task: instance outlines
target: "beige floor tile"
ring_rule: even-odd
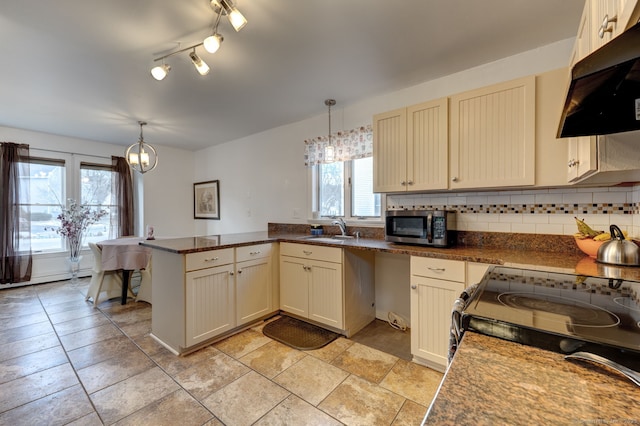
[[[54,328],[57,334],[61,336],[104,325],[112,324],[106,316],[100,312],[96,312],[95,314],[54,324]]]
[[[12,316],[4,318],[0,318],[0,330],[7,330],[18,327],[27,326],[33,324],[44,322],[48,322],[49,319],[44,310],[41,308],[36,312],[25,314],[19,314]],[[4,305],[0,305],[0,309],[4,309]]]
[[[5,425],[46,425],[56,424],[63,425],[79,419],[94,412],[93,408],[86,394],[80,385],[76,385],[71,387],[18,407],[6,412],[0,414],[0,424]]]
[[[23,326],[0,331],[0,345],[11,344],[14,342],[36,336],[38,336],[53,332],[54,330],[49,321]]]
[[[407,399],[393,422],[391,426],[413,426],[421,424],[425,416],[428,407],[421,405]]]
[[[69,363],[61,365],[26,376],[0,385],[0,413],[19,406],[79,384],[78,380],[75,373]]]
[[[205,406],[219,419],[226,425],[251,425],[276,406],[288,396],[289,392],[255,372],[251,371],[202,401]]]
[[[151,320],[149,319],[147,320],[142,320],[136,323],[128,324],[119,326],[121,329],[128,337],[133,338],[138,336],[142,336],[147,335],[151,332]]]
[[[272,341],[251,352],[239,359],[243,363],[262,374],[271,379],[307,355],[302,352],[275,341]]]
[[[138,351],[138,348],[125,335],[120,335],[115,337],[97,342],[93,344],[88,345],[66,352],[73,366],[77,370],[82,369],[94,364],[96,364],[111,358],[122,356],[127,353]]]
[[[164,348],[158,341],[151,337],[150,333],[145,334],[132,337],[132,339],[144,352],[150,356],[154,355],[160,352]]]
[[[97,314],[104,315],[97,309],[96,309],[91,305],[86,305],[77,307],[76,308],[56,313],[50,313],[49,318],[53,324],[57,324],[63,322]]]
[[[291,395],[258,421],[254,426],[283,426],[294,425],[317,426],[325,426],[340,425],[343,424],[305,401],[294,395]]]
[[[274,381],[311,404],[315,406],[334,390],[349,374],[349,373],[316,358],[307,356],[274,378]]]
[[[184,356],[177,356],[162,346],[155,354],[151,355],[152,359],[164,370],[170,375],[174,376],[178,373],[195,365],[201,362],[216,356],[221,353],[221,352],[212,346],[208,346],[199,350]]]
[[[200,426],[214,418],[213,415],[184,390],[178,390],[161,399],[150,404],[121,420],[115,424],[121,426],[127,425],[134,426],[154,426],[161,425]]]
[[[124,335],[117,327],[112,324],[108,324],[97,327],[62,336],[59,337],[65,350],[70,351],[78,348],[105,340]]]
[[[60,342],[55,332],[51,331],[51,332],[41,335],[31,337],[13,342],[9,345],[0,345],[0,361],[32,353],[57,346],[60,346]]]
[[[331,364],[357,375],[360,377],[375,383],[379,383],[387,374],[398,360],[397,357],[363,345],[358,343],[355,343],[334,359]]]
[[[145,406],[163,398],[179,389],[179,387],[168,375],[158,368],[153,368],[90,395],[91,398],[98,413],[105,424],[111,424],[137,411]]]
[[[68,426],[102,426],[103,424],[98,415],[94,410],[93,412],[65,425]]]
[[[381,388],[370,382],[353,375],[351,375],[346,379],[317,407],[342,422],[351,425],[389,425],[399,412],[405,400],[400,396]]]
[[[119,356],[110,358],[82,369],[77,370],[78,375],[87,392],[90,394],[150,369],[156,365],[141,351],[137,349],[134,351],[128,351]]]
[[[195,397],[199,400],[203,399],[227,385],[247,373],[251,370],[243,364],[223,353],[218,353],[217,355],[194,365],[187,369],[177,373],[174,377],[177,382]]]
[[[0,383],[5,383],[9,381],[60,365],[68,363],[67,357],[61,346],[51,348],[6,360],[0,363]]]
[[[381,383],[381,387],[385,388],[425,406],[429,406],[438,388],[444,374],[417,364],[399,359],[399,361],[384,379]]]
[[[230,337],[219,342],[213,345],[219,350],[237,359],[238,359],[252,351],[272,341],[272,339],[253,329],[248,329],[248,330]]]
[[[306,354],[310,355],[329,363],[351,346],[354,342],[343,337],[338,338],[327,345],[321,348],[313,350],[305,351]]]

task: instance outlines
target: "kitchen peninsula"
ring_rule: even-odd
[[[638,268],[604,266],[576,251],[562,253],[542,250],[534,245],[517,249],[487,245],[477,246],[460,244],[446,249],[395,244],[374,238],[358,238],[339,240],[309,238],[309,233],[299,229],[282,232],[273,231],[166,239],[142,241],[142,245],[153,249],[153,298],[152,335],[175,354],[182,354],[239,331],[256,322],[275,314],[280,311],[279,242],[335,247],[346,249],[484,264],[494,264],[553,272],[565,272],[605,277],[614,272],[623,278],[638,280],[640,276]],[[476,241],[473,235],[464,235],[466,241]],[[541,240],[548,242],[549,238],[541,236]],[[527,240],[536,241],[528,235]]]

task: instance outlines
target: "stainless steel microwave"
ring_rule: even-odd
[[[436,247],[448,247],[454,243],[454,236],[452,231],[455,227],[456,216],[454,211],[436,210],[392,210],[386,212],[385,227],[385,240],[391,242],[424,245]]]

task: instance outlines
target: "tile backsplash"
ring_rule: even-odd
[[[577,231],[574,215],[584,220],[595,229],[607,231],[611,224],[615,224],[635,237],[640,237],[640,185],[596,188],[571,188],[506,191],[426,194],[393,194],[387,196],[387,209],[441,209],[455,210],[457,214],[457,230],[470,231],[571,235]]]

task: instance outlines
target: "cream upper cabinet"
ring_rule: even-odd
[[[448,147],[448,100],[444,98],[376,115],[373,120],[374,124],[374,192],[396,192],[447,189]]]
[[[450,98],[450,176],[449,189],[455,189],[503,187],[535,185],[535,76],[527,77],[455,95]]]
[[[597,147],[596,136],[585,136],[581,137],[576,137],[566,138],[568,146],[567,181],[572,183],[577,182],[592,175],[597,172],[598,168]]]

